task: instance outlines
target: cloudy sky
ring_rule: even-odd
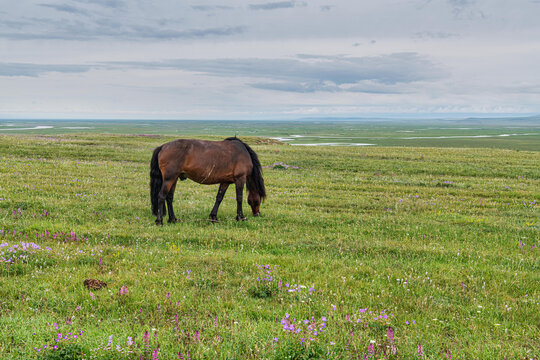
[[[467,116],[473,114],[540,114],[540,0],[297,0],[154,0],[24,0],[4,1],[0,11],[0,118],[199,119],[283,119],[309,117],[430,116]]]

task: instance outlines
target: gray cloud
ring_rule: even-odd
[[[458,7],[463,7],[471,5],[475,3],[477,1],[475,0],[447,0],[450,5]]]
[[[459,37],[460,35],[456,33],[452,33],[439,31],[437,32],[428,31],[424,31],[422,32],[417,32],[414,36],[415,38],[422,39],[443,39]]]
[[[411,92],[408,87],[400,86],[400,84],[384,84],[369,80],[367,81],[361,81],[354,84],[337,84],[330,81],[318,81],[296,82],[262,82],[249,84],[251,87],[260,89],[286,92],[307,93],[321,92],[340,93],[350,92],[353,93],[378,94],[402,94]]]
[[[486,17],[484,11],[475,7],[477,0],[447,0],[448,4],[452,7],[452,11],[454,15],[454,17],[464,19],[474,20],[475,19],[485,19]]]
[[[71,14],[86,15],[90,14],[86,10],[67,4],[49,4],[41,3],[43,4],[38,4],[39,6],[44,7],[51,8],[58,11],[63,12],[65,12]]]
[[[292,1],[283,1],[279,2],[272,2],[260,4],[250,4],[248,5],[250,10],[271,10],[289,8],[293,8],[297,6],[307,6],[307,4],[302,2]]]
[[[178,16],[185,14],[185,9],[171,3],[172,8],[184,11],[152,12],[156,6],[152,4],[135,2],[127,4],[122,0],[73,0],[60,3],[44,2],[29,6],[27,11],[21,12],[20,16],[14,17],[0,13],[0,38],[16,40],[38,40],[43,39],[66,40],[96,40],[107,39],[130,40],[168,40],[197,39],[221,37],[228,37],[245,33],[247,28],[235,22],[230,24],[226,21],[213,22],[205,21],[193,21]],[[220,10],[229,9],[228,6],[217,5],[211,8]],[[39,9],[39,16],[34,16],[29,15],[38,13],[35,9]],[[168,14],[173,17],[163,17]],[[48,8],[52,11],[43,11]],[[202,5],[201,9],[207,8]]]
[[[311,82],[281,82],[253,83],[249,84],[251,87],[266,90],[270,90],[288,92],[304,93],[323,92],[341,92],[344,90],[335,84],[331,83],[327,83],[316,81]]]
[[[147,25],[129,24],[124,24],[113,19],[97,17],[89,21],[82,21],[72,20],[68,21],[39,18],[27,19],[24,23],[20,23],[17,28],[12,28],[7,31],[0,28],[0,38],[5,38],[19,40],[50,39],[67,40],[93,40],[107,38],[112,38],[128,40],[151,40],[198,39],[216,37],[226,37],[241,34],[245,32],[247,28],[240,26],[228,26],[209,28],[192,29],[178,30],[174,28],[167,28],[163,19],[157,20],[153,23]],[[42,22],[44,30],[38,32],[28,31],[27,27]]]
[[[125,7],[125,2],[121,0],[73,0],[77,2],[82,3],[101,6],[107,8],[111,8],[116,9]]]
[[[392,86],[402,83],[409,83],[421,81],[431,81],[443,78],[448,75],[428,59],[416,53],[396,53],[372,57],[357,57],[301,55],[291,59],[260,59],[256,58],[248,59],[179,59],[160,62],[114,62],[107,65],[161,69],[177,69],[221,77],[241,77],[251,79],[255,78],[272,80],[253,82],[248,82],[249,86],[261,89],[307,93],[318,91],[335,92],[348,91],[353,92],[388,93],[397,91]]]
[[[148,26],[133,26],[128,30],[119,35],[125,38],[134,38],[165,39],[194,39],[199,38],[229,36],[243,33],[246,29],[240,26],[199,29],[180,30],[162,29],[158,27]]]
[[[204,11],[223,10],[231,10],[235,8],[231,6],[213,5],[194,5],[190,7],[192,8],[191,9],[200,11]]]
[[[89,71],[92,67],[84,65],[55,65],[41,64],[19,63],[0,63],[0,76],[4,76],[13,77],[18,76],[33,77],[37,77],[46,73],[56,72],[65,73],[81,73]]]

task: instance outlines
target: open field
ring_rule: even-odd
[[[290,146],[241,135],[260,156],[269,197],[261,208],[262,216],[236,223],[234,193],[230,188],[219,211],[220,224],[206,222],[218,188],[185,181],[178,184],[175,201],[178,223],[154,227],[147,184],[151,149],[177,136],[148,136],[90,133],[104,129],[87,129],[89,133],[58,135],[54,128],[38,135],[0,135],[0,352],[2,359],[62,359],[70,353],[85,359],[251,359],[367,359],[528,359],[540,357],[540,156],[537,135],[493,138],[471,138],[474,142],[491,141],[485,148]],[[87,290],[82,283],[87,278],[101,279],[109,285],[102,290]],[[152,127],[125,133],[153,134],[162,130]],[[502,138],[509,149],[490,149]],[[233,128],[212,133],[231,137]],[[442,136],[440,132],[429,130],[429,136]],[[527,134],[538,131],[517,129]]]

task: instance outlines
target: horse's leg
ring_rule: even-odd
[[[165,201],[169,192],[176,181],[176,179],[168,177],[164,180],[164,181],[161,189],[158,196],[158,207],[157,205],[158,210],[157,217],[155,221],[156,225],[163,225],[163,216],[165,212]]]
[[[237,212],[236,220],[239,221],[243,221],[247,220],[243,214],[242,208],[243,196],[243,191],[246,180],[245,178],[236,181],[235,185],[236,187]]]
[[[227,183],[221,183],[217,194],[215,203],[209,217],[211,221],[216,222],[218,221],[217,216],[218,209],[220,205],[229,186],[229,184]]]
[[[177,220],[174,213],[173,206],[173,202],[174,194],[177,182],[178,181],[175,181],[166,197],[167,206],[168,210],[169,217],[168,221],[169,223],[173,223],[177,221]]]

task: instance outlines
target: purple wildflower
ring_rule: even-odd
[[[148,349],[149,347],[149,335],[148,331],[145,331],[145,333],[143,339],[144,345],[145,343],[145,348]]]
[[[387,330],[387,336],[390,342],[392,343],[394,340],[394,333],[392,328],[390,327],[388,327]]]

